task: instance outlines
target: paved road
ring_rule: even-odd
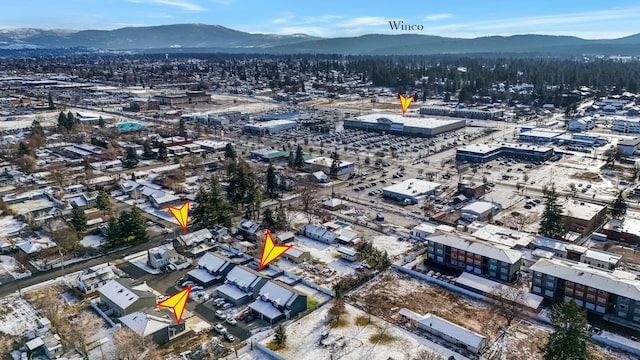
[[[6,296],[13,292],[17,291],[23,288],[56,278],[65,274],[80,271],[86,268],[107,262],[112,262],[123,257],[123,255],[142,251],[160,245],[162,241],[171,238],[171,234],[163,234],[152,237],[148,242],[124,249],[121,249],[109,254],[93,259],[67,266],[63,269],[56,269],[45,272],[34,272],[32,276],[28,278],[12,281],[12,282],[0,285],[0,297]]]

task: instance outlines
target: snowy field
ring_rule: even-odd
[[[97,248],[106,242],[106,240],[103,236],[99,235],[86,235],[80,243],[83,247]]]
[[[8,256],[0,255],[0,266],[15,279],[19,279],[24,278],[31,276],[31,272],[25,268],[20,265],[13,257]]]
[[[341,347],[325,347],[319,344],[321,332],[329,328],[326,325],[330,318],[328,311],[332,304],[328,304],[298,321],[287,326],[287,347],[277,352],[286,359],[309,359],[320,360],[339,359],[343,360],[358,359],[384,360],[393,359],[397,360],[417,357],[419,350],[427,349],[420,342],[408,333],[390,324],[376,318],[372,318],[372,324],[355,325],[356,318],[366,319],[368,314],[347,304],[347,314],[342,316],[348,322],[347,326],[330,329],[329,341],[345,345]],[[382,332],[390,337],[390,341],[385,343],[371,341],[371,337]],[[267,338],[262,342],[265,346],[272,338]]]
[[[24,299],[19,297],[16,295],[11,295],[0,299],[0,332],[12,335],[23,336],[29,331],[37,327],[38,326],[36,310]]]
[[[382,251],[387,251],[390,258],[395,258],[393,257],[399,256],[411,251],[412,247],[412,243],[408,241],[399,241],[397,236],[379,235],[380,236],[369,237],[367,240],[372,242],[373,246]]]
[[[331,245],[316,241],[303,236],[295,235],[295,246],[303,250],[308,250],[313,258],[315,258],[323,262],[330,268],[336,271],[343,276],[353,273],[358,264],[357,262],[350,262],[340,258],[340,255],[337,251],[337,245]]]

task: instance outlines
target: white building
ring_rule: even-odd
[[[312,172],[322,171],[326,174],[330,174],[331,170],[331,166],[333,162],[333,159],[326,157],[318,157],[303,161],[307,169]],[[345,174],[352,173],[355,169],[355,164],[352,162],[344,161],[340,161],[339,168],[340,168],[337,174],[338,177]]]
[[[414,179],[408,179],[398,184],[396,184],[383,188],[383,196],[405,202],[405,203],[416,204],[423,201],[428,196],[434,194],[441,184],[413,178]]]
[[[570,120],[568,126],[568,131],[579,132],[583,132],[591,130],[595,128],[595,120],[589,116],[584,117],[571,119]]]
[[[109,281],[117,278],[117,276],[108,264],[101,264],[83,270],[82,273],[77,276],[76,281],[76,286],[80,291],[86,295],[94,292]]]
[[[629,156],[633,156],[639,149],[640,151],[640,138],[634,138],[632,139],[622,140],[617,143],[617,148],[618,152],[624,155]]]
[[[640,119],[630,118],[618,118],[613,121],[611,131],[615,132],[628,133],[635,134],[640,133]]]
[[[466,220],[472,222],[478,220],[482,221],[487,219],[491,214],[498,210],[494,204],[490,202],[484,201],[477,201],[465,206],[461,210],[461,217]]]

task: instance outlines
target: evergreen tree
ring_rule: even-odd
[[[163,161],[167,159],[167,150],[166,145],[162,142],[161,141],[158,145],[158,153],[157,157],[159,160],[163,160]]]
[[[299,145],[298,144],[296,151],[294,163],[294,166],[298,169],[302,169],[304,166],[304,160],[303,156],[302,147]]]
[[[68,120],[66,115],[64,112],[60,112],[58,117],[58,121],[57,124],[59,128],[63,128],[68,130],[69,128]]]
[[[192,222],[195,229],[212,228],[218,225],[231,226],[231,213],[228,205],[221,194],[221,188],[217,179],[213,177],[208,184],[202,184],[199,189],[196,195],[194,208],[191,210]]]
[[[23,142],[21,141],[18,146],[18,150],[17,154],[19,157],[25,155],[29,155],[30,157],[33,153],[32,149]]]
[[[272,198],[276,197],[275,196],[276,184],[277,181],[276,176],[276,171],[273,165],[271,164],[270,164],[267,170],[266,179],[266,193]]]
[[[75,230],[80,233],[84,231],[86,229],[87,223],[87,218],[85,213],[84,210],[78,207],[74,207],[72,211],[72,217],[70,222],[70,226]]]
[[[49,92],[48,95],[48,106],[50,110],[56,109],[55,108],[55,106],[53,96],[51,92]]]
[[[558,202],[558,195],[553,185],[549,188],[544,188],[543,191],[545,199],[545,208],[542,214],[540,224],[539,234],[543,236],[558,239],[562,239],[566,232],[562,219],[562,207]]]
[[[111,209],[111,205],[109,197],[104,188],[100,188],[98,194],[97,199],[97,203],[96,207],[101,210],[103,211],[103,215],[109,210]]]
[[[31,133],[29,137],[29,142],[33,147],[38,148],[42,147],[46,142],[46,136],[43,128],[38,120],[35,120],[32,122]]]
[[[274,229],[275,225],[276,225],[276,221],[274,217],[273,212],[270,208],[267,208],[264,212],[264,218],[263,220],[266,226],[270,229]]]
[[[155,154],[152,149],[151,145],[147,142],[145,142],[143,146],[143,156],[148,159],[151,159],[155,157]]]
[[[295,166],[295,156],[293,151],[290,151],[289,153],[288,160],[288,164],[289,168],[294,168]]]
[[[287,339],[286,331],[283,325],[279,324],[275,331],[273,343],[275,344],[278,349],[286,347],[286,343]]]
[[[554,331],[549,337],[547,343],[540,349],[545,360],[584,360],[589,359],[589,352],[586,344],[589,334],[586,328],[587,323],[586,312],[579,307],[572,299],[571,301],[555,305],[551,317],[551,321]]]
[[[147,232],[146,221],[142,214],[141,210],[138,207],[134,206],[130,213],[132,229],[131,230],[131,234],[136,242],[145,242],[149,240],[149,236]]]
[[[621,190],[611,206],[611,214],[613,218],[619,219],[623,218],[626,214],[628,205],[626,201],[623,196],[623,192]]]
[[[286,212],[281,202],[277,207],[276,212],[276,219],[275,217],[276,226],[278,229],[283,230],[287,228],[287,221]]]
[[[234,160],[238,157],[237,156],[235,149],[231,143],[227,143],[225,147],[224,155],[225,159],[230,159]]]
[[[79,118],[78,120],[70,110],[67,114],[67,118],[68,130],[72,130],[71,129],[75,124],[79,124]]]
[[[100,116],[99,119],[98,124],[100,128],[104,128],[104,127],[106,124],[102,116]]]
[[[340,160],[339,155],[337,152],[333,152],[331,155],[332,162],[329,175],[333,177],[337,177],[341,169],[340,166]]]
[[[186,132],[186,123],[184,119],[182,117],[179,122],[179,130],[178,128],[179,136],[186,137],[187,133]]]
[[[128,149],[127,147],[127,152],[124,160],[122,160],[123,166],[127,168],[132,168],[136,167],[139,161],[138,158],[136,151],[133,147],[129,147]]]
[[[105,236],[106,240],[109,244],[114,245],[118,243],[122,240],[122,236],[120,231],[119,220],[114,217],[109,220],[107,227]]]

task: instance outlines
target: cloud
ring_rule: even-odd
[[[341,28],[356,28],[364,26],[372,26],[388,25],[390,19],[379,17],[357,17],[346,21],[335,24],[336,27]]]
[[[577,36],[585,36],[589,38],[606,37],[615,34],[620,34],[624,28],[624,23],[628,21],[630,26],[640,15],[640,7],[629,7],[627,8],[617,8],[595,11],[577,12],[571,13],[487,20],[458,23],[430,27],[426,30],[434,34],[441,34],[445,36],[452,36],[473,37],[489,35],[507,35],[528,33],[547,34],[569,34]]]
[[[179,0],[127,0],[128,2],[139,3],[146,3],[162,5],[171,6],[179,8],[186,11],[195,12],[200,12],[206,10],[202,6],[185,1]]]
[[[424,20],[429,21],[436,21],[451,18],[455,17],[454,16],[454,15],[450,13],[439,13],[441,14],[437,14],[429,15],[424,17]]]
[[[273,24],[281,24],[289,22],[294,18],[294,14],[290,12],[285,12],[281,17],[274,19],[270,22]]]

